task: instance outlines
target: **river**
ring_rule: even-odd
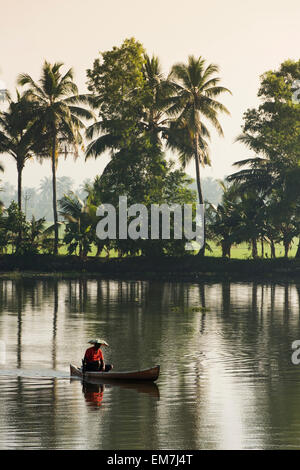
[[[0,352],[0,449],[284,449],[300,449],[300,366],[292,363],[292,342],[300,338],[300,319],[299,310],[300,286],[293,283],[181,283],[44,278],[26,276],[13,279],[0,279],[0,344],[5,351]],[[69,363],[80,364],[89,339],[100,336],[109,342],[110,348],[103,348],[106,361],[113,363],[116,370],[137,370],[160,364],[161,374],[156,384],[142,385],[83,384],[79,379],[69,379]]]

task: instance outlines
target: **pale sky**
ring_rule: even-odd
[[[278,68],[281,62],[289,58],[298,61],[300,49],[300,0],[225,0],[213,0],[209,2],[198,0],[154,0],[147,2],[140,0],[115,0],[110,2],[101,0],[0,0],[0,80],[4,81],[11,92],[15,89],[17,75],[22,72],[29,73],[35,80],[39,79],[42,64],[45,59],[51,62],[62,61],[68,67],[74,67],[75,79],[81,92],[86,91],[86,69],[91,67],[98,53],[120,45],[125,38],[133,37],[142,42],[148,53],[158,55],[166,74],[175,62],[187,62],[188,55],[203,56],[208,62],[219,64],[222,85],[232,90],[233,96],[224,96],[221,101],[230,109],[231,115],[220,118],[226,138],[219,138],[214,132],[211,144],[212,168],[205,169],[202,174],[219,178],[234,171],[230,164],[250,155],[241,144],[234,143],[234,139],[240,133],[243,113],[247,108],[258,106],[257,93],[260,75],[268,70]],[[102,171],[109,158],[102,156],[85,163],[83,157],[74,162],[71,157],[66,161],[60,160],[57,176],[71,176],[78,187],[85,178],[92,178]],[[51,176],[50,161],[42,164],[28,162],[24,171],[24,186],[37,186],[42,176]],[[5,174],[0,177],[16,185],[16,172],[15,163],[5,156],[0,156],[0,161],[5,165]],[[186,171],[194,176],[194,168],[191,164]]]

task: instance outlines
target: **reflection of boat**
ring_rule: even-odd
[[[105,384],[98,380],[88,379],[82,379],[82,390],[86,399],[86,392],[90,392],[101,393],[101,402],[102,401],[104,390],[113,387],[117,387],[128,390],[133,390],[139,393],[146,394],[154,398],[158,399],[160,398],[159,389],[157,385],[153,382],[137,381],[128,381],[130,382],[122,381],[110,381],[108,384],[105,380]],[[76,380],[73,376],[69,379],[71,383]],[[93,400],[94,401],[100,402],[100,400]],[[86,400],[91,402],[92,400]]]
[[[75,376],[87,379],[91,378],[92,379],[111,381],[121,380],[124,381],[154,381],[158,379],[159,374],[160,366],[158,365],[152,368],[139,371],[111,372],[113,371],[105,372],[82,372],[82,369],[70,364],[70,372],[71,376]]]
[[[160,398],[158,386],[154,382],[136,381],[118,381],[111,381],[109,384],[105,383],[106,388],[108,388],[116,386],[120,388],[130,390],[134,390],[139,393],[144,393],[158,399]],[[104,387],[104,384],[94,379],[89,378],[87,379],[82,379],[82,383],[88,387],[90,384],[91,386],[95,385]]]
[[[159,399],[160,398],[158,386],[155,383],[151,382],[135,382],[137,383],[131,382],[119,382],[118,384],[121,388],[134,390],[138,392],[139,393],[144,393],[150,395],[151,397]]]
[[[86,402],[90,404],[97,406],[95,407],[100,407],[102,403],[104,390],[104,385],[99,383],[95,384],[84,381],[82,383],[82,391],[84,395]]]

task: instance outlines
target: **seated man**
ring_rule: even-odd
[[[101,345],[108,346],[108,344],[106,341],[98,339],[88,341],[95,346],[93,346],[87,349],[84,357],[83,364],[83,372],[88,371],[98,371],[107,372],[113,368],[113,366],[108,364],[105,365],[104,360],[103,354],[100,348]]]

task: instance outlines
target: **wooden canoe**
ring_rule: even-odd
[[[119,372],[115,371],[103,372],[82,372],[81,368],[79,368],[71,364],[70,365],[70,375],[74,377],[75,376],[83,378],[88,378],[105,380],[112,381],[118,380],[127,381],[155,381],[158,379],[160,368],[160,366],[158,365],[152,368],[138,371],[129,371]]]

